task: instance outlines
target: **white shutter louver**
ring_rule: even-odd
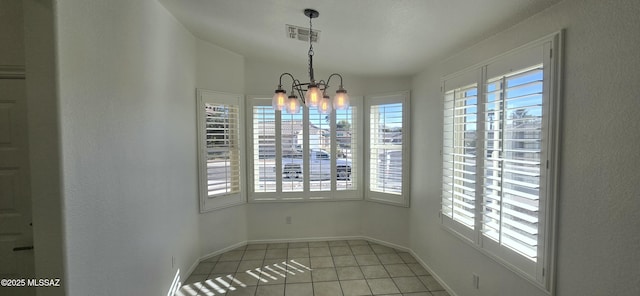
[[[535,261],[537,256],[538,230],[538,220],[541,160],[543,85],[543,69],[541,64],[532,67],[489,79],[486,84],[485,121],[485,152],[483,194],[483,211],[482,228],[485,236]]]
[[[370,162],[369,166],[370,170],[370,190],[378,192],[402,195],[403,181],[403,103],[393,103],[387,104],[372,105],[370,109]]]
[[[351,106],[347,109],[343,110],[335,110],[336,116],[336,161],[337,179],[336,190],[357,190],[356,186],[358,181],[358,170],[352,169],[358,167],[357,155],[360,148],[358,141],[357,106]]]
[[[240,190],[240,158],[239,135],[239,107],[235,105],[205,103],[206,124],[205,131],[206,142],[207,192],[207,196],[214,197],[231,193],[238,193]]]
[[[475,222],[475,207],[476,159],[477,101],[477,89],[476,84],[448,91],[445,95],[444,110],[443,169],[442,214],[473,230]]]
[[[280,126],[281,134],[279,141],[276,145],[280,144],[282,167],[282,192],[300,192],[304,191],[306,173],[304,167],[305,162],[304,127],[303,114],[289,114],[282,110],[281,115]],[[291,197],[294,199],[299,199],[299,197]]]
[[[252,144],[253,150],[253,170],[254,192],[276,192],[276,132],[275,125],[276,121],[274,109],[270,106],[254,106],[252,110],[253,122]]]
[[[331,116],[327,114],[321,114],[317,108],[309,108],[309,120],[308,124],[309,132],[309,136],[310,158],[310,167],[309,171],[310,187],[310,191],[327,191],[331,190],[331,174],[335,171],[331,169],[331,147],[332,143],[331,139],[330,120]]]

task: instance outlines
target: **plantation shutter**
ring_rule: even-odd
[[[241,117],[242,103],[240,96],[198,89],[198,94],[199,170],[199,177],[201,201],[201,212],[244,202],[244,195],[241,189],[243,181],[243,165],[240,160],[244,150],[243,140],[240,136],[242,121]]]
[[[358,186],[360,178],[359,171],[353,168],[359,168],[359,158],[362,153],[361,151],[362,145],[359,141],[361,125],[359,119],[359,107],[354,105],[344,110],[335,110],[336,122],[335,146],[336,164],[336,169],[338,177],[336,184],[336,190],[341,191],[353,191],[358,190]],[[352,166],[346,166],[349,162]]]
[[[543,105],[543,68],[540,64],[488,79],[486,83],[486,98],[485,109],[486,131],[484,173],[482,230],[485,236],[525,256],[534,262],[537,256],[541,162],[543,127],[542,109]]]
[[[276,154],[276,121],[275,110],[270,106],[253,106],[252,110],[253,128],[252,139],[253,149],[252,153],[253,161],[253,190],[256,192],[276,192]]]
[[[371,141],[370,156],[370,172],[372,176],[369,188],[373,191],[396,194],[402,194],[402,131],[401,127],[402,123],[402,103],[395,103],[393,104],[383,104],[371,106],[370,113],[372,123],[370,126]]]
[[[369,152],[368,171],[368,199],[406,206],[408,206],[408,199],[407,195],[408,181],[407,175],[408,169],[408,100],[408,93],[401,93],[384,96],[373,97],[367,100],[369,113],[368,124]]]
[[[362,199],[362,181],[358,179],[362,154],[358,149],[361,142],[359,130],[362,126],[355,110],[362,110],[362,98],[351,97],[350,107],[343,110],[335,110],[330,114],[321,114],[314,108],[303,108],[300,113],[292,114],[285,111],[275,111],[271,105],[271,98],[261,97],[247,99],[250,115],[248,123],[247,139],[251,145],[249,157],[249,202],[332,200],[353,200]]]
[[[478,104],[477,93],[477,88],[475,84],[451,90],[445,93],[444,112],[443,170],[442,214],[473,230],[475,224],[476,176],[476,137]]]
[[[239,133],[238,128],[239,106],[227,104],[209,103],[205,103],[206,125],[207,181],[207,193],[208,197],[214,197],[231,193],[236,193],[240,191],[240,150],[238,141]]]
[[[443,79],[443,169],[441,221],[446,228],[514,271],[535,282],[548,292],[550,287],[550,268],[554,252],[552,242],[555,229],[555,193],[557,189],[557,123],[558,115],[557,87],[559,82],[558,63],[555,47],[560,41],[560,35],[555,34],[490,60],[481,66],[450,75]]]

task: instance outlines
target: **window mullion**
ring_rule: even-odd
[[[310,143],[309,129],[310,121],[310,115],[309,108],[303,108],[303,119],[302,123],[303,135],[303,189],[304,199],[308,199],[310,195],[310,161],[310,152],[311,148]]]
[[[457,166],[456,156],[452,156],[452,180],[451,184],[452,200],[452,210],[451,217],[454,221],[456,220],[455,205],[455,184],[457,183],[455,169]],[[452,112],[453,120],[453,124],[454,128],[452,132],[452,137],[451,146],[453,150],[452,155],[456,154],[455,148],[456,138],[460,136],[457,134],[455,127],[456,123],[455,118],[455,108],[458,104],[458,90],[453,90],[453,108]]]
[[[331,197],[335,197],[337,190],[337,139],[337,110],[334,110],[334,112],[331,112],[330,117],[329,130],[330,128],[330,148],[331,162],[330,160],[331,182],[330,187]]]
[[[281,198],[283,190],[283,185],[282,150],[282,111],[275,111],[275,118],[274,122],[275,130],[275,165],[276,187],[276,191]]]
[[[486,84],[484,83],[486,76],[486,67],[483,67],[478,75],[477,90],[477,94],[476,133],[476,170],[475,203],[475,234],[476,244],[482,244],[482,236],[484,213],[484,201],[483,194],[485,163],[486,152],[485,149],[485,131],[486,127],[485,118]]]
[[[499,207],[500,215],[500,219],[498,227],[499,228],[498,239],[499,245],[502,245],[503,232],[504,210],[504,161],[505,153],[504,149],[505,145],[504,144],[506,132],[507,113],[506,102],[506,76],[502,76],[500,87],[501,88],[500,95],[501,121],[500,146],[499,160],[500,166],[500,195],[499,193],[500,203]]]

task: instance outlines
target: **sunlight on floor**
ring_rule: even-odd
[[[212,279],[208,279],[203,282],[197,282],[185,285],[181,287],[175,293],[176,296],[188,296],[205,295],[209,296],[214,295],[223,295],[228,291],[234,291],[238,288],[246,288],[247,285],[235,277],[231,273],[225,277],[227,278],[219,277],[215,278],[216,283]],[[279,279],[276,275],[282,278],[286,278],[286,273],[292,275],[296,275],[296,273],[305,273],[304,269],[311,272],[311,268],[300,263],[292,259],[292,260],[280,262],[285,268],[276,263],[271,265],[263,266],[263,268],[258,268],[246,270],[245,273],[266,284],[270,280],[274,281]],[[284,271],[285,273],[277,271],[274,268]]]

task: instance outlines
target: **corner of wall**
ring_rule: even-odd
[[[55,31],[55,2],[48,0],[43,1],[27,0],[23,2],[24,15],[25,39],[26,88],[28,109],[28,128],[30,143],[29,149],[31,180],[32,211],[34,235],[36,278],[62,278],[63,289],[39,289],[37,295],[65,295],[68,285],[65,248],[65,233],[63,221],[63,204],[60,143],[59,114],[58,101],[59,103],[56,36]]]

